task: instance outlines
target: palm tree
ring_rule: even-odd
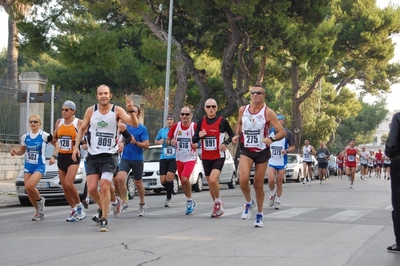
[[[7,69],[6,86],[12,88],[17,88],[18,78],[18,41],[17,37],[18,31],[16,23],[17,23],[19,15],[23,15],[27,14],[31,7],[31,5],[28,1],[6,0],[0,0],[0,6],[2,6],[9,16],[8,23],[8,30],[9,34],[8,38],[7,57]]]

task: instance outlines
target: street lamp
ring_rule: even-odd
[[[166,123],[168,113],[169,101],[169,96],[170,76],[170,72],[171,52],[171,46],[172,30],[172,26],[173,6],[173,0],[170,0],[169,15],[168,31],[167,48],[167,61],[166,70],[165,91],[165,96],[164,109],[163,124],[165,128],[167,126]]]

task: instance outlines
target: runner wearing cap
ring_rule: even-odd
[[[71,157],[73,152],[73,148],[76,141],[80,142],[80,140],[76,140],[76,134],[83,121],[75,117],[76,106],[74,102],[68,100],[64,102],[62,109],[62,117],[57,120],[55,124],[53,143],[55,146],[54,152],[50,160],[49,165],[53,165],[57,159],[58,172],[60,180],[64,193],[66,199],[71,208],[69,215],[66,219],[67,222],[74,222],[77,220],[82,220],[86,218],[84,207],[80,200],[79,194],[74,184],[74,182],[80,163],[80,157],[77,157],[77,161],[73,161]]]

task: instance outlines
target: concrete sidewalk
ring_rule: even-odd
[[[21,205],[20,204],[16,193],[15,180],[0,180],[0,209],[2,208]]]

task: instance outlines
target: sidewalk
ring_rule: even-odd
[[[0,180],[0,209],[3,208],[12,206],[16,206],[20,205],[16,192],[15,184],[15,180]]]

